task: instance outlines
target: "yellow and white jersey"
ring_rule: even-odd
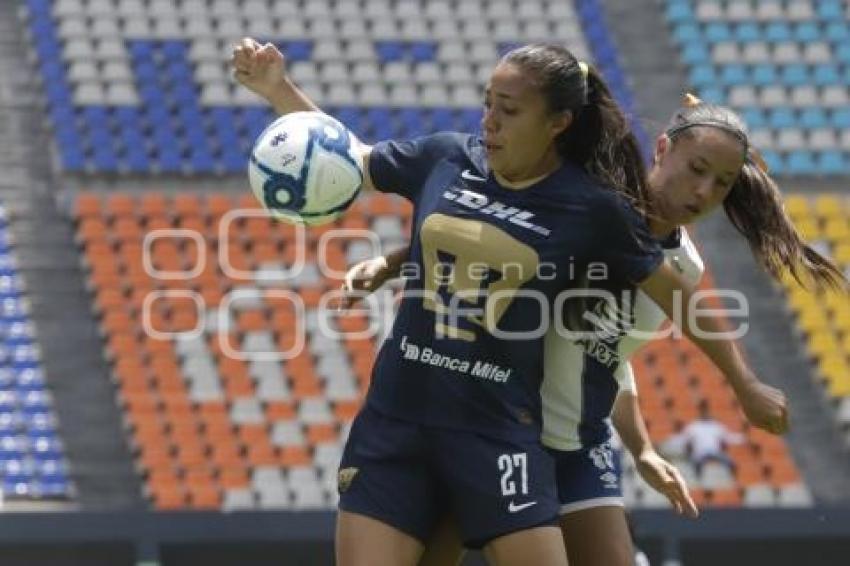
[[[620,307],[627,312],[605,313],[616,318],[610,325],[623,330],[612,340],[573,340],[551,327],[545,337],[544,378],[541,390],[543,411],[543,426],[542,441],[547,447],[566,451],[599,444],[610,437],[610,415],[617,392],[621,390],[636,392],[635,379],[628,360],[635,351],[650,339],[653,332],[659,329],[667,316],[647,295],[638,290],[633,301],[627,301]],[[703,261],[685,230],[681,228],[678,233],[663,243],[665,257],[690,283],[698,284],[704,270]]]

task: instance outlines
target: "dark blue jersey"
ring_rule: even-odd
[[[411,141],[378,143],[371,152],[370,174],[377,189],[402,195],[415,205],[410,261],[416,272],[406,269],[407,281],[393,329],[377,355],[367,402],[377,410],[394,417],[429,425],[461,429],[504,438],[538,438],[541,431],[540,387],[543,376],[543,338],[549,326],[559,293],[571,288],[595,265],[609,277],[635,284],[649,275],[663,259],[659,246],[649,235],[644,220],[616,193],[569,163],[528,188],[519,190],[502,187],[489,171],[481,138],[458,134],[438,134]]]

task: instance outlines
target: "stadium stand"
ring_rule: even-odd
[[[6,209],[0,204],[0,481],[0,492],[4,501],[32,502],[45,500],[73,498],[73,486],[69,478],[69,468],[63,444],[57,431],[58,422],[42,365],[36,330],[30,318],[26,286],[18,270]]]
[[[317,1],[313,2],[242,0],[135,3],[109,0],[27,0],[25,13],[44,84],[49,115],[63,169],[74,172],[243,173],[246,155],[257,134],[272,120],[272,114],[257,97],[235,84],[226,68],[231,46],[243,36],[275,39],[287,54],[292,75],[307,93],[366,140],[413,136],[436,129],[477,130],[480,117],[480,88],[500,53],[514,45],[558,36],[584,58],[589,56],[580,20],[570,3],[529,0],[515,10],[511,1],[453,3],[379,0]],[[604,34],[604,27],[594,23],[593,29]]]
[[[837,422],[850,446],[850,336],[850,297],[845,293],[823,290],[813,293],[789,276],[785,277],[784,286],[789,306],[795,315],[799,330],[816,365],[824,393],[835,405]],[[802,233],[832,257],[845,273],[850,273],[850,203],[844,195],[835,194],[795,195],[787,197],[787,210]]]
[[[739,111],[751,128],[754,144],[760,148],[773,173],[792,175],[845,175],[850,172],[850,90],[850,21],[846,4],[838,0],[802,0],[791,2],[767,2],[703,0],[664,0],[665,14],[682,61],[689,69],[689,81],[703,99],[729,105]]]
[[[60,166],[67,172],[153,174],[245,173],[248,148],[273,116],[263,102],[235,84],[226,68],[231,45],[244,35],[275,41],[287,55],[292,75],[311,97],[367,140],[412,136],[440,129],[478,130],[480,89],[498,55],[516,44],[557,37],[582,58],[596,62],[627,112],[637,114],[598,0],[463,1],[371,0],[200,0],[135,2],[118,0],[26,0],[23,10],[41,75]],[[233,208],[255,208],[251,196],[145,193],[81,194],[76,202],[77,233],[119,396],[150,498],[157,508],[325,507],[334,503],[334,468],[345,429],[367,384],[375,342],[368,339],[331,340],[318,333],[316,311],[322,292],[337,286],[320,274],[313,254],[290,288],[297,290],[307,312],[308,353],[283,362],[230,359],[226,350],[262,352],[288,349],[296,339],[295,314],[286,295],[264,296],[297,257],[291,229],[256,218],[230,223],[228,244],[220,247],[219,223]],[[850,109],[836,87],[846,78],[840,2],[768,3],[665,0],[665,12],[693,82],[704,98],[729,103],[742,111],[774,171],[789,173],[846,173],[848,147],[840,130]],[[783,442],[747,429],[719,375],[688,344],[674,341],[651,345],[637,363],[652,437],[660,442],[695,415],[698,399],[706,398],[727,426],[747,432],[748,444],[731,449],[738,467],[734,478],[713,470],[698,478],[685,460],[677,461],[697,487],[700,500],[715,505],[806,503],[810,499]],[[409,216],[396,202],[375,196],[344,217],[341,227],[375,229],[385,243],[404,242]],[[368,243],[330,244],[326,261],[337,269],[370,254]],[[627,498],[640,506],[663,504],[627,467]],[[374,321],[358,316],[338,321],[347,330],[364,330]],[[690,377],[687,388],[669,378],[682,373]],[[226,256],[230,269],[215,264]],[[322,230],[308,234],[317,243]]]
[[[77,235],[113,369],[119,404],[123,405],[140,472],[146,477],[148,493],[156,508],[323,508],[335,503],[336,467],[345,433],[366,389],[379,332],[367,333],[370,328],[382,329],[383,317],[358,313],[334,320],[342,340],[322,328],[321,293],[337,288],[345,266],[374,253],[367,242],[320,241],[327,228],[309,229],[307,249],[314,249],[298,272],[286,274],[287,266],[296,261],[295,250],[305,248],[294,228],[261,217],[240,219],[218,228],[223,217],[236,208],[257,209],[251,195],[146,193],[142,195],[83,193],[76,202]],[[677,339],[652,344],[636,364],[642,388],[641,398],[653,439],[660,442],[696,416],[699,399],[707,398],[715,415],[734,430],[747,432],[747,444],[730,448],[737,468],[735,477],[711,465],[698,477],[686,460],[677,461],[695,487],[700,503],[715,505],[804,504],[811,500],[783,440],[748,429],[719,373],[691,346]],[[375,231],[387,250],[405,243],[411,210],[398,199],[376,194],[364,197],[338,222],[337,227]],[[629,464],[624,481],[628,502],[640,506],[664,506],[665,500],[642,483]],[[268,353],[292,350],[303,330],[307,348],[286,361]],[[303,302],[304,314],[297,317],[291,294],[268,292],[294,288]],[[339,272],[336,277],[324,277],[319,261]],[[184,237],[186,228],[203,235],[201,241]],[[208,262],[204,258],[225,254],[228,261]],[[170,230],[151,240],[151,230]],[[242,359],[253,351],[255,360]]]

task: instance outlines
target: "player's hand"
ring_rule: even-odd
[[[677,468],[658,454],[655,450],[647,450],[635,460],[637,471],[646,483],[658,492],[667,497],[677,513],[686,515],[695,519],[699,513],[689,491],[686,482]]]
[[[251,38],[245,38],[233,48],[232,63],[234,77],[238,82],[259,95],[268,98],[286,78],[285,57],[273,44],[269,43],[262,45]]]
[[[784,434],[788,429],[789,425],[787,400],[785,394],[780,390],[759,381],[752,381],[747,383],[737,393],[738,400],[749,422],[755,426],[773,434]]]
[[[342,296],[337,305],[338,309],[348,309],[360,299],[379,288],[393,275],[384,256],[380,256],[359,262],[349,269],[345,276],[341,289]]]

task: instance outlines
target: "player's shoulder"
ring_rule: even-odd
[[[480,137],[470,134],[458,132],[436,132],[418,138],[419,143],[433,151],[437,151],[450,157],[457,156],[466,156],[482,149],[483,145]]]
[[[662,247],[665,254],[677,269],[684,274],[694,284],[698,283],[702,276],[705,270],[705,266],[704,261],[691,237],[686,229],[682,227],[664,241],[662,241]]]

